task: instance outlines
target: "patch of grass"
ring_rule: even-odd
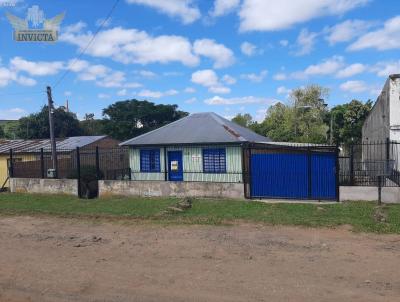
[[[164,210],[168,207],[173,206],[180,200],[176,198],[138,198],[114,197],[89,200],[82,200],[71,196],[59,195],[12,194],[0,193],[0,214],[43,214],[65,216],[77,216],[127,218],[145,219],[170,224],[208,224],[219,225],[240,221],[262,223],[274,225],[294,225],[312,227],[332,227],[342,225],[351,225],[355,231],[383,233],[400,233],[400,205],[385,205],[377,209],[377,203],[367,202],[356,202],[332,204],[299,204],[281,203],[271,204],[252,201],[200,199],[194,200],[192,208],[180,213],[171,214]],[[380,215],[385,217],[384,221],[380,221],[375,218],[378,210]]]
[[[351,225],[357,231],[384,233],[400,233],[400,205],[386,205],[381,210],[387,212],[387,218],[386,222],[378,222],[374,219],[374,215],[377,205],[371,202],[355,202],[332,204],[300,204],[280,203],[272,204],[257,202],[248,202],[228,200],[221,201],[217,200],[199,200],[194,202],[191,210],[177,215],[182,221],[207,224],[220,224],[226,222],[237,220],[270,224],[275,225],[298,225],[312,227],[330,227],[342,225]]]
[[[176,203],[178,199],[170,198],[134,198],[114,197],[88,200],[66,195],[19,194],[14,194],[0,193],[0,213],[7,214],[46,214],[76,216],[116,216],[132,218],[141,218],[145,219],[155,216],[167,207]]]

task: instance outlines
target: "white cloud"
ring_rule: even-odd
[[[19,76],[16,78],[16,82],[21,85],[24,86],[35,86],[37,83],[35,79],[34,81],[34,79],[23,76]]]
[[[285,87],[285,86],[281,86],[277,88],[277,94],[282,95],[282,94],[286,94],[286,95],[291,93],[292,90]]]
[[[233,52],[222,44],[217,44],[214,40],[208,39],[203,39],[194,41],[193,49],[195,54],[211,58],[214,62],[213,68],[220,68],[227,67],[231,65],[235,62],[235,58]]]
[[[358,63],[354,63],[356,64],[352,64],[342,69],[337,72],[336,77],[340,78],[344,78],[353,76],[363,72],[366,71],[367,67],[365,65]]]
[[[318,34],[314,32],[310,32],[306,29],[302,29],[297,39],[297,46],[298,50],[294,53],[295,55],[300,56],[305,55],[311,53],[314,47],[316,36],[317,38]]]
[[[240,0],[215,0],[214,2],[214,6],[211,12],[210,13],[211,16],[216,17],[225,15],[230,13],[236,9],[239,5],[240,4]]]
[[[6,68],[2,67],[0,67],[0,87],[2,87],[6,86],[13,81],[15,81],[17,77],[16,73]]]
[[[214,96],[214,97],[204,100],[205,103],[211,105],[227,105],[248,104],[267,104],[273,102],[273,100],[265,98],[259,97],[249,96],[241,97],[225,98],[218,96]]]
[[[116,27],[99,32],[96,38],[86,51],[86,54],[96,57],[112,58],[115,61],[127,64],[140,64],[144,65],[152,63],[160,63],[165,64],[175,62],[179,62],[187,66],[195,66],[199,64],[201,56],[214,59],[214,68],[221,68],[229,66],[233,64],[235,60],[232,50],[210,39],[204,39],[196,40],[193,44],[186,38],[181,36],[171,35],[151,36],[144,31],[140,31],[135,29],[125,29],[121,27]],[[63,31],[58,40],[78,46],[80,51],[86,47],[88,43],[93,37],[93,33],[89,31],[85,33],[79,32]]]
[[[254,120],[258,122],[261,122],[265,120],[267,113],[268,108],[261,108],[256,111],[256,115],[254,116]]]
[[[45,76],[57,74],[63,67],[63,62],[44,62],[40,61],[38,62],[28,61],[20,57],[13,57],[10,62],[11,68],[17,71],[23,71],[33,76]]]
[[[154,91],[146,89],[142,90],[138,93],[138,96],[146,98],[151,98],[155,99],[167,96],[171,96],[176,95],[179,93],[178,91],[173,89],[166,91],[163,92],[159,91]]]
[[[24,116],[25,116],[29,113],[27,111],[21,108],[15,107],[17,108],[5,109],[1,109],[0,112],[0,119],[9,120],[15,120],[19,119]]]
[[[370,0],[311,0],[295,1],[273,0],[266,1],[264,0],[244,0],[239,13],[241,22],[240,27],[240,31],[272,31],[286,29],[291,27],[296,24],[302,23],[310,20],[316,18],[329,15],[341,15],[355,8],[366,4]]]
[[[213,86],[209,88],[209,90],[211,93],[220,94],[227,94],[231,92],[231,89],[228,87],[220,85],[221,86]]]
[[[97,85],[101,87],[109,88],[113,88],[122,87],[124,84],[126,80],[125,75],[126,74],[120,71],[113,71],[115,72],[108,73],[100,80],[96,82]]]
[[[325,32],[327,32],[326,40],[332,45],[337,43],[350,41],[356,37],[361,35],[374,24],[371,22],[360,20],[347,20],[343,22],[335,25],[335,26],[325,29]]]
[[[400,60],[396,61],[389,61],[379,62],[375,64],[375,65],[371,67],[371,71],[377,74],[378,76],[383,77],[387,77],[392,74],[399,74],[400,72]]]
[[[149,35],[145,32],[134,29],[125,29],[121,27],[116,27],[99,32],[96,38],[86,51],[86,54],[97,57],[111,58],[116,61],[126,64],[133,63],[142,64],[179,62],[188,66],[196,66],[199,62],[199,58],[192,53],[192,46],[189,40],[181,36],[165,35],[153,37]],[[78,46],[80,51],[84,48],[93,37],[93,32],[82,33],[65,31],[59,37],[60,41],[72,44]]]
[[[274,80],[280,81],[285,80],[287,79],[287,75],[285,73],[282,72],[275,74],[273,77]]]
[[[222,77],[222,81],[228,85],[232,85],[236,83],[238,81],[235,78],[227,74],[226,74]]]
[[[210,92],[215,93],[223,94],[231,92],[229,88],[222,85],[217,75],[214,71],[210,69],[205,69],[207,70],[200,70],[193,73],[191,77],[191,81],[194,83],[207,87]]]
[[[241,44],[241,49],[242,53],[246,55],[247,56],[252,56],[256,54],[257,47],[254,45],[246,41]]]
[[[72,94],[72,92],[70,91],[65,91],[64,94],[64,96],[71,96]]]
[[[396,49],[400,48],[400,15],[390,19],[385,22],[383,28],[365,34],[360,37],[353,43],[348,47],[348,50],[355,51],[369,48],[373,48],[381,51],[383,50]]]
[[[330,58],[325,60],[320,63],[311,65],[309,66],[304,70],[291,73],[291,78],[298,79],[304,79],[310,76],[330,75],[335,73],[344,66],[344,61],[343,57],[339,56],[334,56]]]
[[[242,73],[241,78],[244,79],[254,82],[258,83],[263,81],[267,74],[268,73],[267,70],[263,70],[258,74],[253,73],[247,74],[243,74]]]
[[[142,87],[142,84],[135,82],[126,82],[125,84],[124,82],[124,87],[129,88],[137,88]]]
[[[206,87],[210,87],[214,86],[219,85],[219,80],[217,75],[213,70],[209,69],[204,69],[206,70],[201,70],[197,71],[192,74],[191,79],[192,82]]]
[[[140,75],[138,76],[140,76],[144,78],[154,78],[158,75],[157,74],[149,70],[138,70],[133,73]]]
[[[131,4],[138,4],[148,6],[157,10],[162,13],[164,13],[172,17],[179,17],[184,24],[189,24],[197,20],[201,17],[200,11],[197,6],[194,5],[192,0],[167,0],[169,1],[163,0],[125,0]]]
[[[367,90],[368,88],[367,84],[365,82],[361,81],[351,80],[353,81],[348,81],[340,85],[340,89],[344,91],[355,93],[363,92]]]

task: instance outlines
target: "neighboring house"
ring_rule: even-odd
[[[268,143],[270,139],[257,134],[247,128],[238,125],[214,113],[196,113],[157,129],[124,142],[121,146],[130,146],[129,158],[132,180],[159,180],[184,181],[231,182],[243,182],[243,146],[248,143]]]
[[[395,141],[400,141],[400,74],[394,74],[389,76],[383,88],[383,89],[369,115],[365,121],[362,130],[362,137],[364,142],[368,141],[373,142],[384,141],[388,139]]]
[[[364,166],[363,168],[370,171],[377,175],[390,175],[394,172],[399,173],[400,169],[400,145],[393,143],[389,145],[385,144],[387,140],[400,142],[400,74],[394,74],[389,76],[376,102],[369,115],[365,121],[362,130],[362,141],[368,145],[363,145],[362,159]]]
[[[15,163],[24,162],[38,163],[40,159],[40,148],[46,154],[47,158],[51,152],[51,145],[49,139],[43,139],[25,140],[19,139],[17,140],[0,140],[0,188],[4,185],[8,176],[8,168],[10,164],[10,149],[13,149],[13,160]],[[67,155],[75,151],[78,146],[83,152],[87,149],[92,149],[97,146],[100,148],[110,148],[117,147],[119,142],[118,141],[106,136],[79,136],[77,137],[71,137],[63,139],[57,139],[56,145],[59,160],[60,160]],[[40,171],[36,164],[35,171]]]

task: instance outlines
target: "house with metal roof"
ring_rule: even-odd
[[[8,176],[9,159],[10,149],[13,153],[13,162],[37,162],[40,158],[40,153],[42,149],[44,153],[51,153],[51,144],[49,139],[37,139],[25,140],[21,139],[11,140],[0,140],[0,188],[2,187]],[[96,146],[103,148],[109,148],[118,146],[119,141],[113,139],[107,136],[79,136],[75,137],[57,139],[56,144],[57,153],[61,153],[64,155],[75,151],[77,147],[84,149],[87,148],[92,148]]]
[[[236,124],[214,113],[209,112],[192,114],[179,120],[152,131],[131,139],[120,144],[122,146],[129,146],[131,176],[132,180],[158,180],[181,181],[230,182],[243,182],[243,147],[248,143],[267,143],[270,139],[255,133],[249,129]]]

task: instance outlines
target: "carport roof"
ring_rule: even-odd
[[[157,129],[131,139],[120,144],[122,146],[167,145],[194,144],[236,143],[255,142],[270,142],[269,138],[257,134],[249,129],[236,124],[212,112],[195,113]]]

